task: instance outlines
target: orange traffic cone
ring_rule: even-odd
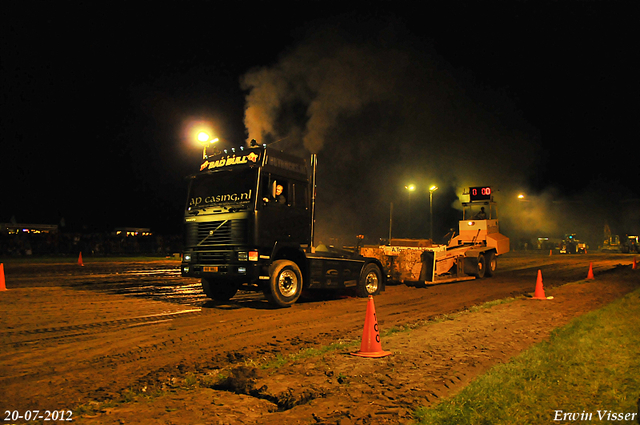
[[[5,283],[4,268],[3,263],[0,263],[0,291],[7,291]]]
[[[637,264],[636,257],[634,256],[632,269],[635,270],[637,269]]]
[[[594,276],[592,267],[592,263],[590,263],[590,265],[587,277],[586,279],[594,279]]]
[[[543,287],[543,282],[541,270],[538,270],[537,282],[536,283],[535,292],[533,298],[534,299],[544,300],[547,299]]]
[[[377,358],[387,356],[393,354],[390,352],[383,351],[381,347],[381,343],[375,309],[373,298],[370,294],[368,301],[364,327],[360,350],[357,352],[349,354],[362,357]]]
[[[82,258],[82,254],[80,251],[78,259],[78,265],[80,266],[84,266]]]
[[[550,250],[549,256],[552,256],[552,250]]]

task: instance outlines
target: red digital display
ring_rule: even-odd
[[[491,196],[492,192],[491,187],[471,187],[469,191],[470,201],[474,201],[491,200]]]

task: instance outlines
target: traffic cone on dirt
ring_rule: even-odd
[[[550,250],[549,256],[552,256],[552,250]]]
[[[5,283],[4,268],[3,263],[0,263],[0,291],[7,291]]]
[[[82,258],[82,254],[80,251],[78,259],[78,265],[80,266],[84,266]]]
[[[586,279],[595,279],[594,276],[592,267],[592,263],[590,263],[590,265],[587,277]]]
[[[544,300],[548,299],[552,299],[554,297],[546,297],[543,287],[543,282],[541,270],[538,270],[538,274],[537,279],[536,286],[534,294],[533,299]]]
[[[637,264],[636,257],[634,256],[632,269],[635,270],[637,269]]]
[[[374,358],[384,357],[393,354],[390,352],[383,351],[381,347],[381,343],[373,298],[370,294],[368,301],[364,327],[360,350],[357,352],[349,353],[355,356]]]

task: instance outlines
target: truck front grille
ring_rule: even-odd
[[[227,247],[231,245],[241,245],[247,243],[246,219],[234,219],[230,220],[221,220],[206,222],[186,223],[186,238],[185,243],[186,247],[199,251],[219,247]]]

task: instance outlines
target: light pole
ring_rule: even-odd
[[[392,234],[393,213],[393,202],[391,202],[390,205],[390,210],[389,227],[389,231],[388,242],[389,246],[391,244]]]
[[[433,211],[432,207],[433,193],[434,192],[439,188],[433,184],[429,189],[430,198],[430,238],[432,242],[433,240]]]
[[[408,231],[408,236],[411,237],[411,193],[416,190],[416,188],[414,184],[410,184],[406,186],[405,187],[405,188],[408,192],[408,206],[409,218],[408,222],[409,226]]]

